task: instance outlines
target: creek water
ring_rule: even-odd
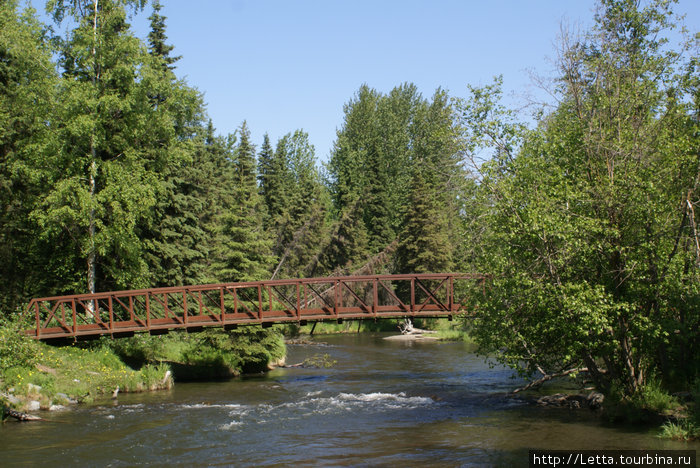
[[[462,343],[385,341],[380,333],[315,337],[313,344],[288,346],[288,364],[323,355],[337,363],[331,368],[281,368],[264,375],[217,382],[176,384],[171,391],[139,394],[120,394],[117,402],[110,401],[42,415],[49,421],[38,423],[7,423],[0,425],[0,466],[167,466],[499,466],[528,466],[528,449],[700,449],[700,444],[686,444],[656,438],[656,428],[608,425],[589,410],[540,408],[506,394],[520,383],[507,368],[492,367]]]

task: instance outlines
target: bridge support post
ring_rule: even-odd
[[[37,339],[40,338],[41,332],[40,314],[39,303],[37,302],[35,303],[36,323],[36,328],[37,326],[36,335]]]
[[[378,295],[378,281],[379,281],[376,277],[373,281],[373,299],[372,312],[375,317],[377,316],[378,306],[379,302]],[[359,326],[358,328],[358,333],[359,331]]]
[[[72,310],[73,330],[73,336],[75,337],[77,333],[77,313],[76,300],[74,299],[70,302],[72,302]]]
[[[415,314],[415,284],[416,278],[412,277],[410,281],[410,310],[411,314]]]
[[[222,325],[225,325],[225,314],[224,293],[224,288],[222,287],[219,289],[220,293],[219,297],[220,301],[221,321]]]

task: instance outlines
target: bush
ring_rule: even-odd
[[[21,332],[17,322],[3,317],[0,321],[0,369],[7,369],[11,367],[32,367],[37,363],[38,347],[37,343],[31,338]]]
[[[152,336],[148,334],[139,334],[132,337],[115,339],[104,337],[99,340],[97,346],[103,346],[110,349],[126,364],[135,369],[139,369],[149,363],[159,362],[164,360],[173,361],[177,361],[181,358],[182,350],[185,346],[184,342],[187,338],[187,335],[183,333],[173,333],[166,335]]]

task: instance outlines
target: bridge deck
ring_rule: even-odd
[[[463,295],[474,285],[474,280],[484,280],[482,275],[449,273],[443,274],[381,275],[294,279],[158,288],[39,298],[31,300],[25,312],[34,316],[35,327],[24,332],[32,337],[41,340],[64,338],[87,338],[102,335],[129,336],[136,332],[164,333],[171,329],[197,329],[211,326],[234,327],[240,324],[258,324],[267,325],[275,323],[352,319],[371,319],[393,317],[418,317],[447,316],[465,312],[461,301],[455,300],[455,291]]]

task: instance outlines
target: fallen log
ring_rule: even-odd
[[[11,417],[20,421],[43,421],[44,419],[40,417],[11,409],[12,408],[5,407],[4,410],[5,415]]]

